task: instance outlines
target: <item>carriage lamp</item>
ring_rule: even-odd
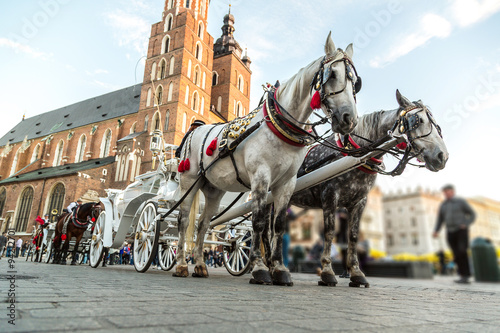
[[[153,154],[152,168],[154,169],[155,168],[155,164],[156,156],[158,156],[162,150],[163,139],[162,138],[162,134],[160,130],[155,130],[152,135],[150,143],[150,149]]]

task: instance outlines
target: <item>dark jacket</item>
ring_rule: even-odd
[[[476,215],[474,211],[467,202],[467,201],[461,198],[453,197],[452,199],[446,200],[441,204],[438,215],[435,231],[438,232],[444,223],[446,226],[448,232],[454,232],[459,230],[460,226],[464,225],[468,227],[475,221]]]
[[[4,246],[3,247],[7,244],[7,237],[6,237],[2,235],[0,235],[0,247]]]

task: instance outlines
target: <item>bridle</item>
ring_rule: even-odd
[[[333,115],[333,112],[327,100],[328,97],[337,95],[345,91],[347,87],[347,81],[350,80],[352,87],[354,100],[356,101],[356,94],[362,89],[362,82],[361,78],[358,74],[352,60],[343,50],[339,49],[335,55],[328,57],[325,56],[321,62],[319,70],[315,74],[311,83],[311,91],[314,90],[320,93],[321,102],[326,106],[328,114]],[[343,62],[345,66],[345,79],[343,88],[339,90],[331,92],[326,92],[324,86],[333,76],[333,65],[340,62]]]
[[[407,139],[407,143],[411,146],[415,140],[421,139],[429,136],[432,132],[435,127],[439,136],[443,138],[441,129],[439,125],[438,125],[429,109],[423,105],[418,104],[415,106],[410,106],[402,110],[399,114],[398,120],[395,123],[390,131],[391,133],[398,129],[400,133],[406,135]],[[426,134],[415,137],[412,136],[411,131],[416,129],[422,124],[422,120],[418,113],[424,112],[428,119],[431,126],[430,131]],[[415,110],[418,110],[411,114],[409,113]]]

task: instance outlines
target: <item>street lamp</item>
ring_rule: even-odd
[[[157,156],[162,152],[163,146],[163,142],[162,133],[160,130],[156,129],[153,133],[151,137],[150,145],[150,149],[153,155],[152,165],[152,169],[156,168],[155,167],[155,161]]]

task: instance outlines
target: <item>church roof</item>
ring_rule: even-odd
[[[37,180],[72,175],[84,171],[105,166],[115,162],[115,156],[110,156],[105,158],[95,159],[78,163],[70,164],[54,167],[45,168],[36,170],[22,174],[15,175],[0,181],[0,185],[12,183]]]
[[[23,141],[27,135],[28,140],[41,137],[75,128],[130,114],[138,112],[139,108],[141,89],[142,84],[138,84],[133,86],[92,98],[67,106],[35,116],[25,119],[19,123],[0,139],[0,147],[4,146],[8,143],[11,144]]]

